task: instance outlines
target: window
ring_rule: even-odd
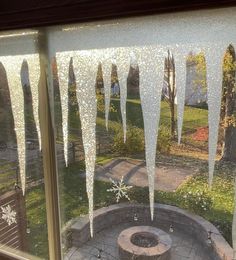
[[[236,37],[234,33],[235,7],[221,9],[167,14],[49,27],[42,29],[1,33],[0,60],[1,151],[3,181],[0,198],[1,220],[10,236],[0,235],[0,243],[21,250],[44,259],[60,258],[60,246],[63,259],[134,259],[138,257],[161,254],[168,259],[232,259],[235,240],[235,224],[233,220],[234,196],[235,140],[235,49]],[[17,234],[20,246],[12,238],[13,234]]]
[[[40,73],[39,59],[34,40],[38,37],[35,31],[18,31],[5,34],[1,34],[1,81],[0,85],[1,111],[1,195],[0,203],[1,213],[0,217],[1,221],[1,234],[0,243],[5,246],[15,249],[30,253],[36,256],[48,255],[47,232],[46,210],[41,145],[41,135],[39,119],[39,94],[38,90]],[[43,245],[42,240],[46,240]]]

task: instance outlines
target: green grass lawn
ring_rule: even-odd
[[[206,126],[208,125],[208,111],[204,109],[196,108],[188,106],[185,106],[184,117],[183,129],[183,133],[190,132],[199,127]],[[143,119],[142,112],[141,103],[140,99],[127,99],[127,122],[131,124],[140,128],[143,128]],[[170,126],[170,111],[169,106],[166,101],[162,101],[161,106],[160,123],[166,126]],[[120,100],[112,98],[111,103],[113,105],[117,112],[110,112],[110,120],[113,122],[121,122],[120,107]]]
[[[183,131],[183,135],[193,132],[196,128],[208,125],[208,111],[204,109],[197,108],[185,106],[184,116]],[[139,128],[143,129],[143,119],[142,112],[141,103],[140,99],[127,99],[126,113],[127,115],[127,124],[135,126]],[[109,114],[109,126],[110,132],[120,127],[122,120],[120,110],[120,100],[116,98],[111,98],[111,106],[112,108]],[[163,101],[162,100],[161,105],[160,124],[169,127],[170,125],[170,110],[167,102]],[[69,128],[80,129],[80,122],[78,114],[75,109],[69,113]],[[104,111],[99,110],[97,116],[97,132],[106,131],[105,126],[105,118]],[[72,141],[76,139],[76,134],[70,134],[70,140]],[[61,117],[57,114],[56,116],[57,120]],[[61,111],[57,109],[58,105],[56,107],[56,111]]]
[[[46,209],[45,199],[44,186],[40,185],[31,189],[27,191],[26,195],[26,211],[28,226],[30,232],[27,236],[28,249],[31,254],[47,259],[48,259],[48,249],[47,232]]]
[[[2,194],[10,190],[14,189],[14,188],[16,181],[16,164],[14,163],[9,163],[3,160],[0,160],[0,194]]]

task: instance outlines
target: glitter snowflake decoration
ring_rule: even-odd
[[[130,200],[130,199],[127,193],[130,188],[131,190],[132,186],[128,186],[124,183],[123,179],[123,175],[121,179],[118,183],[110,178],[110,180],[112,183],[113,184],[111,189],[107,189],[108,192],[112,192],[116,194],[116,202],[118,203],[121,198],[123,197],[129,200]]]
[[[1,218],[5,221],[7,222],[8,226],[10,226],[15,223],[17,223],[16,218],[16,211],[12,210],[11,206],[9,205],[8,205],[5,207],[2,206],[1,208],[2,212],[2,216]]]

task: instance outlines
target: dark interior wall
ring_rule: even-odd
[[[157,0],[49,0],[42,0],[38,1],[32,0],[26,0],[22,1],[16,0],[0,0],[0,30],[24,28],[30,28],[40,26],[77,22],[82,22],[101,19],[107,19],[121,17],[134,16],[146,14],[150,14],[168,12],[173,12],[185,10],[191,10],[203,8],[213,8],[231,6],[236,5],[236,0]]]

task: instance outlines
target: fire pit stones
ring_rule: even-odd
[[[138,260],[166,260],[170,259],[170,252],[172,241],[169,235],[165,232],[157,228],[150,226],[136,226],[123,230],[120,234],[118,238],[119,254],[121,260],[135,259]]]

